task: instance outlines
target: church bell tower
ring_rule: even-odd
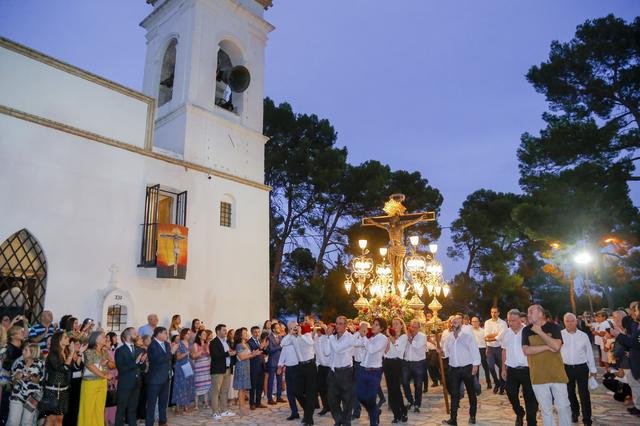
[[[147,49],[144,75],[143,92],[157,100],[153,149],[158,152],[262,184],[264,178],[264,145],[266,138],[262,135],[264,84],[264,53],[268,33],[274,29],[263,17],[265,11],[271,4],[271,0],[147,0],[154,9],[140,24],[146,31]]]

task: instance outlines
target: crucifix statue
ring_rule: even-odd
[[[402,280],[403,272],[403,262],[406,252],[406,248],[404,244],[404,230],[409,227],[416,224],[431,221],[435,221],[435,212],[422,212],[405,214],[406,208],[402,203],[405,199],[404,194],[394,194],[390,196],[383,209],[387,215],[385,216],[365,217],[362,221],[362,226],[375,226],[386,230],[389,235],[390,245],[388,249],[388,259],[393,272],[393,280],[396,285]]]
[[[164,238],[168,238],[173,240],[173,248],[174,260],[173,269],[174,267],[173,276],[177,277],[178,273],[178,264],[180,252],[179,241],[188,239],[178,233],[179,231],[174,229],[174,233],[170,234],[160,234],[160,237]]]

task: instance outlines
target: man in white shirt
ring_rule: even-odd
[[[323,348],[324,352],[329,358],[329,365],[330,369],[327,382],[328,384],[328,399],[334,421],[336,425],[351,426],[351,413],[353,393],[353,352],[355,341],[353,335],[347,331],[347,318],[343,316],[336,317],[335,330],[330,326],[326,328],[326,337],[329,336],[323,343]]]
[[[447,420],[443,420],[442,424],[453,425],[457,425],[457,414],[460,402],[460,386],[462,382],[466,388],[470,404],[469,415],[469,424],[476,424],[477,398],[474,385],[474,377],[477,373],[481,360],[477,344],[473,335],[469,333],[464,333],[461,331],[462,323],[462,315],[456,315],[451,321],[451,330],[444,342],[444,351],[449,363],[450,371],[450,388],[452,400],[451,409],[451,417]]]
[[[476,339],[480,353],[481,357],[481,364],[483,368],[486,382],[487,386],[487,390],[492,388],[491,381],[491,377],[488,366],[487,362],[486,349],[486,343],[484,333],[484,329],[480,325],[480,319],[477,317],[472,317],[471,321],[472,331]],[[478,381],[479,379],[479,371],[478,373]]]
[[[568,395],[571,407],[572,417],[572,422],[577,423],[579,417],[580,409],[582,409],[583,424],[586,426],[591,426],[592,422],[591,415],[591,406],[589,386],[588,383],[590,374],[596,374],[597,370],[595,364],[593,351],[587,334],[577,329],[577,317],[572,313],[566,313],[563,318],[565,329],[561,331],[563,343],[561,349],[561,353],[566,373],[569,380],[567,384]],[[575,390],[577,384],[580,403],[578,403]]]
[[[373,335],[369,338],[366,337],[367,329],[361,329],[360,332],[362,338],[357,340],[356,345],[364,347],[365,352],[357,380],[357,396],[360,402],[366,409],[369,415],[369,422],[370,426],[379,426],[380,409],[376,403],[376,396],[380,387],[380,383],[382,375],[382,361],[383,355],[389,342],[385,334],[387,323],[383,318],[376,318],[373,322],[371,330]]]
[[[299,418],[298,408],[296,404],[296,387],[298,378],[298,358],[292,343],[294,338],[293,335],[293,330],[299,325],[294,321],[290,321],[288,325],[289,334],[283,337],[281,341],[282,350],[278,362],[278,368],[283,368],[284,370],[287,393],[287,399],[290,407],[291,413],[289,417],[285,420],[291,421]],[[299,401],[301,406],[303,405],[301,401]]]
[[[431,388],[439,386],[440,379],[439,362],[439,354],[438,354],[435,342],[435,336],[427,336],[427,342],[426,363],[424,383],[424,392],[428,392],[428,378],[431,377]]]
[[[352,420],[360,418],[361,412],[361,405],[357,398],[356,391],[357,378],[361,370],[361,362],[363,361],[365,353],[364,344],[361,345],[360,339],[366,339],[366,335],[363,336],[359,331],[354,334],[353,363],[354,361],[354,379],[352,399],[352,406],[353,410],[352,415]],[[359,324],[359,330],[369,330],[370,324],[364,321]]]
[[[420,322],[417,320],[412,320],[407,331],[407,343],[404,353],[404,361],[402,383],[405,396],[408,402],[407,411],[413,407],[416,413],[420,411],[422,401],[423,383],[425,375],[426,363],[427,338],[425,334],[420,331]],[[410,383],[413,381],[414,387],[414,393],[412,394]]]
[[[491,316],[484,324],[485,339],[487,347],[486,353],[487,357],[487,362],[491,375],[494,380],[494,394],[499,392],[503,396],[505,387],[505,383],[501,378],[502,352],[501,344],[496,338],[508,328],[506,322],[499,318],[499,310],[497,307],[493,307],[490,312]],[[495,371],[496,365],[498,368],[498,372],[497,376]]]
[[[317,382],[316,384],[317,369],[315,361],[315,355],[313,333],[310,332],[303,334],[300,326],[296,324],[293,329],[292,338],[286,343],[292,345],[298,358],[298,362],[296,386],[296,396],[302,403],[304,411],[302,423],[305,426],[314,425],[313,416],[317,399]],[[284,347],[285,343],[284,340],[280,345]]]
[[[318,392],[322,403],[322,410],[317,414],[322,416],[330,411],[330,406],[328,398],[328,377],[330,369],[330,358],[325,352],[323,347],[325,346],[328,341],[329,336],[325,334],[317,334],[314,339],[314,349],[316,354],[317,374],[317,378],[316,380]],[[328,326],[323,325],[324,332]]]
[[[516,309],[513,309],[508,312],[507,317],[509,327],[499,338],[502,345],[502,379],[506,381],[506,392],[509,400],[516,415],[516,426],[523,426],[526,413],[527,423],[528,426],[536,426],[538,405],[531,383],[528,361],[522,350],[522,332],[524,326],[521,320],[520,312]],[[519,397],[520,387],[522,387],[526,410],[521,406]]]

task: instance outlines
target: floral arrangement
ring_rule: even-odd
[[[383,318],[389,322],[396,317],[402,318],[407,324],[417,316],[418,312],[408,306],[409,301],[396,295],[388,294],[381,297],[373,297],[370,301],[369,305],[359,310],[357,320],[360,321],[366,321],[370,323],[376,318],[379,317]]]

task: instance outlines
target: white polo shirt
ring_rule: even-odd
[[[389,347],[388,351],[383,356],[388,359],[403,359],[403,358],[407,344],[407,334],[402,334],[401,336],[397,337],[394,343],[389,342]]]
[[[360,339],[358,344],[363,344],[365,349],[365,355],[361,365],[364,368],[382,368],[382,358],[387,346],[388,340],[385,334],[379,333],[371,338]]]
[[[528,360],[522,350],[522,331],[525,326],[521,326],[517,333],[510,328],[506,330],[499,336],[502,347],[506,352],[506,359],[505,364],[510,368],[528,367]]]
[[[587,364],[591,373],[594,375],[597,371],[595,364],[591,343],[587,334],[579,330],[577,330],[573,333],[568,332],[565,328],[561,332],[563,343],[561,350],[561,354],[565,365],[574,365]]]
[[[498,318],[497,320],[489,319],[485,321],[484,325],[484,329],[485,337],[492,334],[496,334],[496,339],[501,333],[505,331],[508,327],[507,323],[503,319]],[[496,341],[486,341],[487,347],[501,347],[500,341],[494,340]]]
[[[404,353],[404,359],[407,361],[413,361],[411,362],[420,361],[426,359],[427,338],[425,334],[419,331],[412,339],[409,343],[409,336],[407,336],[407,344]]]

